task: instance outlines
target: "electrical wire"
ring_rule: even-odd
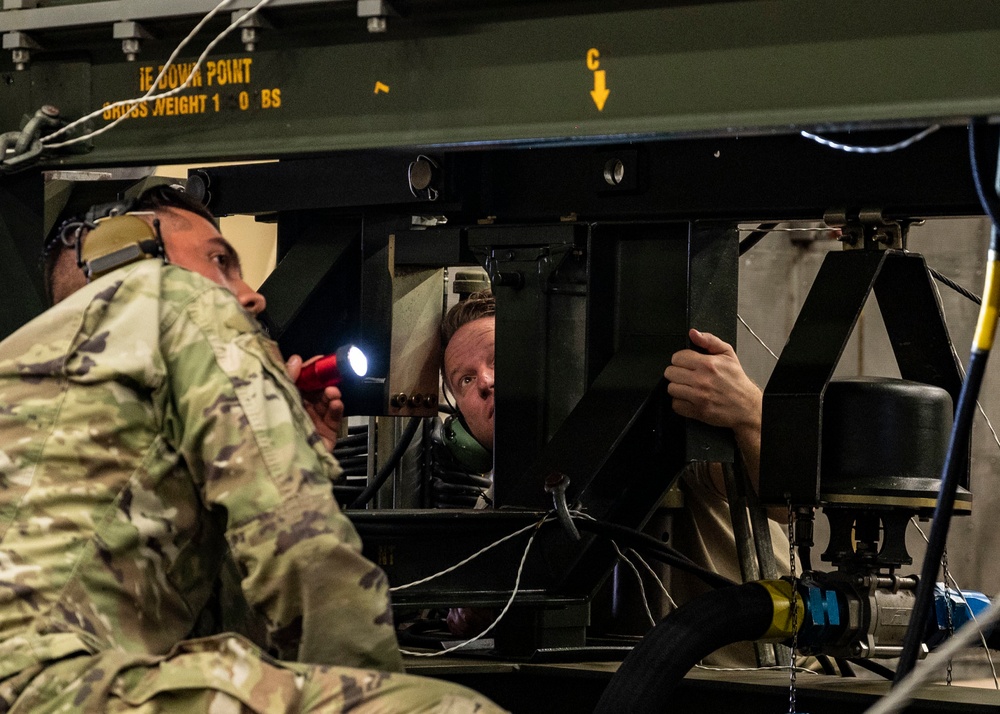
[[[389,592],[397,592],[430,582],[456,570],[479,557],[495,547],[515,537],[532,529],[536,529],[547,522],[555,520],[554,516],[547,515],[538,521],[523,527],[497,540],[455,564],[441,571],[421,579],[402,585],[391,587]]]
[[[480,639],[493,629],[504,617],[513,603],[518,592],[525,562],[536,535],[544,524],[556,520],[552,514],[546,514],[542,519],[519,529],[484,547],[450,567],[416,581],[388,588],[390,592],[399,592],[434,580],[458,569],[497,546],[528,531],[533,531],[520,561],[511,595],[504,607],[493,622],[479,634],[454,646],[432,653],[399,650],[404,654],[423,657],[440,656],[464,647]],[[672,551],[666,544],[642,533],[616,524],[606,523],[578,511],[571,511],[571,515],[580,525],[581,530],[591,530],[595,532],[615,532],[629,540],[643,542],[647,539],[667,552]],[[679,562],[672,563],[677,567],[691,571],[704,571],[695,573],[715,587],[737,584],[720,575],[700,568],[676,553],[671,559]],[[641,577],[636,567],[621,552],[617,544],[611,541],[616,550],[632,567],[637,576]],[[665,594],[665,589],[650,566],[636,553],[641,562],[651,571]],[[647,615],[656,623],[646,603]],[[654,554],[666,559],[663,551]],[[642,599],[646,602],[644,589]]]
[[[977,407],[991,433],[996,444],[1000,449],[1000,438],[990,419],[979,401],[977,399]],[[963,380],[966,378],[966,373],[963,365],[956,357],[956,361]],[[943,304],[942,306],[942,314],[943,312]]]
[[[880,146],[862,146],[843,144],[803,130],[799,133],[804,137],[829,148],[851,153],[872,154],[889,153],[904,149],[923,139],[941,128],[939,124],[934,124],[908,138],[893,144]]]
[[[628,565],[636,577],[639,589],[640,597],[651,626],[656,627],[657,621],[651,611],[642,576],[636,565],[621,550],[613,539],[611,543],[619,557],[619,561]]]
[[[638,551],[630,548],[630,551],[648,571],[652,576],[666,599],[673,609],[677,609],[678,605],[677,604],[667,590],[658,574],[654,570]]]
[[[421,421],[421,417],[411,417],[390,456],[373,480],[357,498],[351,503],[350,508],[362,508],[371,501],[395,469],[412,440]]]
[[[62,148],[91,139],[108,131],[129,117],[140,104],[176,95],[188,88],[210,52],[227,36],[235,29],[252,17],[273,0],[261,0],[244,14],[230,24],[210,42],[198,58],[184,82],[176,88],[159,94],[155,91],[180,52],[219,11],[231,4],[235,0],[223,0],[215,6],[175,48],[146,93],[139,98],[117,101],[92,112],[72,122],[40,140],[46,149]],[[130,110],[103,127],[80,136],[59,143],[49,143],[54,139],[67,133],[78,126],[113,109],[130,105]]]
[[[769,347],[763,340],[749,325],[741,315],[737,314],[738,319],[740,322],[766,351],[777,361],[779,358]]]
[[[775,228],[777,227],[778,223],[769,222],[767,223],[762,223],[755,229],[751,231],[747,237],[740,241],[737,255],[742,256],[749,250],[755,246]]]
[[[995,340],[998,313],[1000,309],[1000,272],[998,268],[1000,212],[996,209],[1000,203],[996,195],[1000,176],[998,172],[991,199],[982,183],[979,156],[981,144],[978,140],[983,124],[974,120],[969,126],[969,155],[977,191],[983,208],[993,220],[983,296],[967,369],[967,376],[963,382],[941,478],[941,483],[911,618],[911,625],[906,632],[895,681],[897,685],[913,669],[920,646],[921,629],[917,624],[927,621],[933,599],[933,587],[947,539],[960,473],[959,465],[963,462],[962,454],[971,434],[972,422],[990,351]]]
[[[574,521],[581,531],[586,531],[627,544],[631,548],[643,551],[649,556],[696,576],[712,588],[721,588],[739,584],[715,572],[699,566],[678,551],[667,544],[644,533],[611,522],[596,520],[589,516],[584,517],[577,512],[571,512]]]
[[[759,667],[725,667],[696,664],[695,668],[707,671],[726,672],[745,672],[768,671],[778,670],[785,672],[791,670],[788,665],[782,664]],[[823,676],[822,674],[811,669],[797,665],[793,668],[797,673],[801,673],[819,676]]]
[[[481,632],[475,636],[456,645],[434,652],[419,652],[400,649],[402,653],[410,656],[425,657],[441,656],[465,647],[482,638],[494,628],[503,618],[511,607],[518,592],[525,563],[539,528],[550,518],[546,517],[531,526],[534,530],[529,538],[518,567],[512,592],[504,607],[493,622]]]
[[[936,270],[932,268],[928,267],[930,274],[937,280],[948,287],[957,292],[976,304],[981,305],[982,301],[981,297],[973,292],[965,288]]]

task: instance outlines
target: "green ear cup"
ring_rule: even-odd
[[[95,228],[88,233],[81,252],[81,260],[88,279],[94,279],[121,266],[143,259],[159,257],[161,253],[156,233],[152,227],[142,219],[132,215],[121,215],[100,221]]]
[[[477,473],[485,473],[493,469],[493,457],[492,452],[485,448],[468,430],[463,420],[458,415],[451,415],[444,421],[444,435],[445,443],[452,454],[463,466]]]

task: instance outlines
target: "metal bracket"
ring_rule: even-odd
[[[860,210],[857,216],[849,217],[846,209],[831,209],[824,213],[824,220],[830,227],[842,229],[841,241],[845,250],[866,250],[905,249],[906,225],[897,221],[885,220],[880,209],[869,208]]]
[[[390,0],[357,0],[357,16],[360,18],[366,18],[367,24],[367,28],[370,33],[383,33],[387,31],[387,18],[391,16],[398,16],[399,14],[394,5]]]
[[[112,29],[114,39],[120,39],[122,43],[122,52],[125,54],[127,61],[134,61],[137,54],[141,51],[142,41],[148,39],[152,39],[153,35],[140,23],[133,21],[122,21],[114,24]]]
[[[259,13],[257,13],[246,19],[240,20],[250,13],[248,9],[234,10],[231,14],[231,22],[234,23],[238,22],[241,29],[241,40],[247,52],[253,52],[260,37],[261,31],[267,29],[273,29],[273,24]]]
[[[0,134],[0,174],[8,173],[25,168],[41,156],[44,149],[41,139],[42,135],[61,125],[59,108],[49,105],[45,105],[37,111],[20,132],[13,131]]]
[[[2,38],[2,49],[11,51],[12,59],[17,71],[23,71],[26,67],[30,60],[32,50],[41,50],[42,46],[28,34],[20,31],[6,32]]]

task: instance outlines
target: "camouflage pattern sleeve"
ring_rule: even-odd
[[[263,337],[254,323],[225,289],[206,289],[177,308],[163,308],[160,350],[166,363],[167,382],[161,396],[164,435],[186,461],[202,493],[205,507],[225,519],[227,538],[240,573],[247,602],[267,620],[268,647],[281,658],[314,663],[402,671],[402,665],[394,632],[385,573],[362,556],[359,537],[332,497],[331,480],[340,470],[315,432],[274,343]],[[189,281],[165,269],[162,306],[173,306],[171,280]]]

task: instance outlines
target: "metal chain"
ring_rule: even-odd
[[[789,498],[788,503],[788,516],[787,520],[788,528],[790,573],[791,577],[791,617],[793,630],[789,662],[790,677],[789,686],[789,714],[796,714],[796,672],[797,628],[796,571],[796,557],[794,543],[794,512]]]
[[[942,565],[944,581],[944,588],[945,606],[947,617],[947,623],[949,636],[954,636],[954,627],[952,607],[952,600],[950,596],[949,583],[949,579],[950,575],[949,571],[947,546],[945,546],[942,552]],[[953,660],[949,659],[947,665],[946,684],[951,687],[953,676]]]

